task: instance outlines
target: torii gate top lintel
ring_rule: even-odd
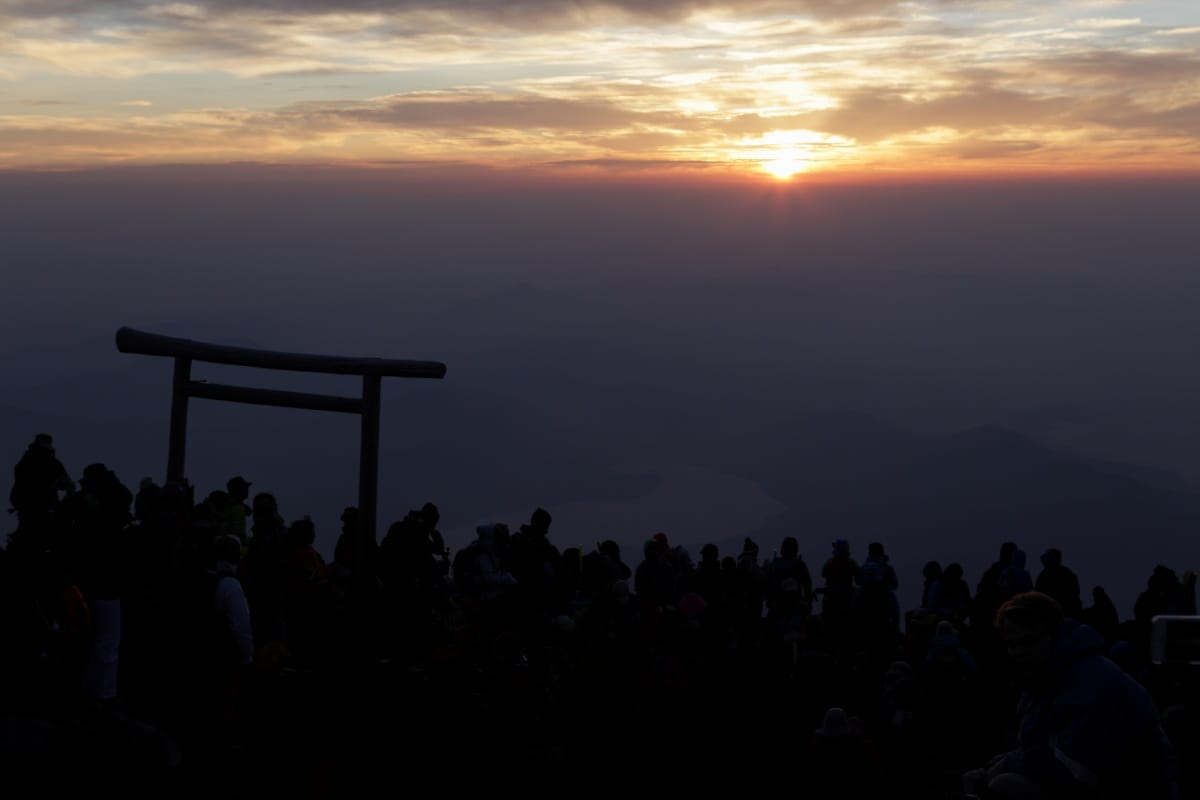
[[[349,375],[442,379],[446,372],[446,365],[440,362],[351,357],[294,353],[220,345],[150,333],[122,326],[116,333],[116,343],[118,351],[126,353],[184,358],[202,362],[280,370]]]

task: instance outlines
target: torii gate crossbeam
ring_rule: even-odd
[[[381,387],[383,377],[442,379],[447,367],[441,362],[346,357],[282,352],[219,345],[160,335],[123,327],[116,332],[116,347],[121,352],[174,358],[174,371],[168,452],[167,481],[179,481],[184,479],[188,401],[190,397],[273,406],[360,414],[361,422],[358,506],[360,534],[355,550],[356,567],[364,563],[366,537],[374,544],[376,533]],[[192,361],[279,370],[362,376],[362,394],[360,398],[344,397],[224,385],[190,380]]]

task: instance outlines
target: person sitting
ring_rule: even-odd
[[[995,622],[1001,633],[1015,677],[1023,692],[1018,705],[1019,725],[1016,750],[994,757],[988,766],[964,775],[965,791],[984,797],[1008,798],[1131,797],[1163,799],[1177,797],[1177,759],[1161,725],[1157,710],[1148,692],[1107,657],[1104,639],[1088,626],[1065,618],[1061,606],[1052,598],[1034,591],[1016,595],[999,608]]]

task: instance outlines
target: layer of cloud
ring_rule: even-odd
[[[806,169],[935,167],[964,162],[1008,165],[1177,163],[1195,152],[1181,142],[1200,135],[1194,98],[1200,93],[1200,57],[1183,45],[1187,25],[1149,27],[1127,9],[1085,2],[1019,11],[983,2],[898,3],[885,0],[721,4],[686,0],[500,4],[475,0],[433,2],[221,0],[199,3],[0,1],[0,72],[21,89],[0,102],[0,165],[237,160],[381,162],[397,159],[512,164],[751,164],[773,160],[801,162]],[[108,82],[114,93],[103,107],[32,113],[27,99],[57,96],[39,83],[47,76]],[[186,81],[208,86],[203,101],[169,89]],[[296,75],[358,75],[356,80],[298,81]]]

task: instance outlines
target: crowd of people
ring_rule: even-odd
[[[95,789],[109,779],[124,791],[355,798],[384,787],[521,797],[673,794],[712,798],[778,789],[813,798],[1197,797],[1198,778],[1187,754],[1200,752],[1197,718],[1200,678],[1189,664],[1152,664],[1149,643],[1156,615],[1196,615],[1196,574],[1157,566],[1127,620],[1098,585],[1085,604],[1079,579],[1056,548],[1044,552],[1036,579],[1019,544],[1007,541],[973,587],[960,563],[926,563],[919,608],[900,609],[897,575],[882,544],[870,542],[860,562],[850,541],[787,536],[769,559],[749,537],[737,554],[704,544],[697,559],[661,531],[630,558],[614,540],[560,549],[549,512],[539,507],[524,525],[480,524],[474,542],[452,554],[439,531],[440,509],[430,502],[391,525],[378,543],[349,507],[330,562],[315,549],[316,528],[308,517],[286,518],[274,497],[238,475],[205,496],[184,481],[161,485],[144,478],[134,493],[104,464],[87,465],[77,483],[57,457],[51,437],[40,433],[17,464],[10,501],[18,522],[0,553],[2,762],[6,781],[33,779],[44,789]]]

